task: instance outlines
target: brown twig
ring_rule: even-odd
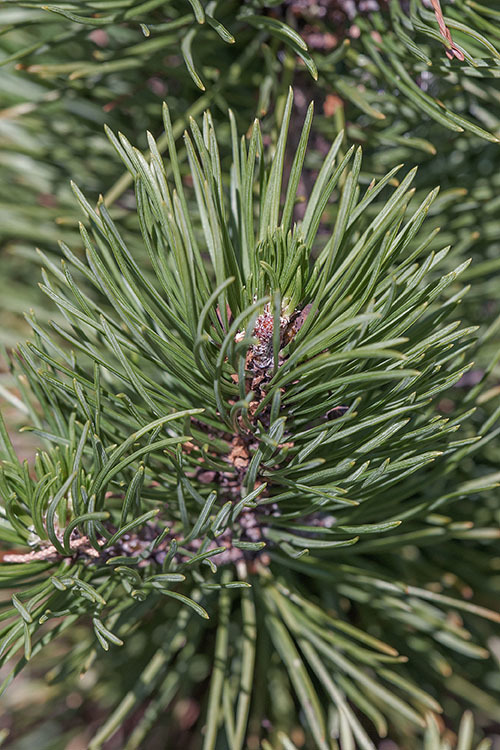
[[[431,1],[442,37],[448,41],[451,47],[446,47],[445,52],[446,56],[451,60],[455,57],[461,61],[464,61],[464,56],[460,49],[456,46],[452,39],[450,31],[445,22],[445,21],[440,4],[440,0],[431,0]]]
[[[12,553],[4,554],[2,558],[2,562],[15,563],[22,563],[35,561],[54,560],[61,558],[61,556],[57,549],[52,545],[48,545],[43,548],[26,553]],[[91,546],[87,537],[83,537],[70,541],[70,547],[72,554],[78,552],[90,557],[99,558],[99,553],[95,548]]]

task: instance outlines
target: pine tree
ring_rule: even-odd
[[[122,136],[108,135],[135,182],[137,218],[150,263],[139,266],[102,202],[95,210],[76,186],[74,190],[88,222],[80,227],[85,259],[63,244],[60,267],[47,257],[43,288],[66,321],[49,329],[32,320],[34,340],[18,349],[18,366],[34,431],[47,446],[37,454],[34,476],[17,460],[5,431],[1,489],[5,505],[1,537],[16,549],[4,556],[4,578],[17,591],[4,614],[3,659],[24,651],[3,686],[35,652],[82,619],[88,631],[63,668],[73,671],[95,659],[95,648],[127,650],[128,637],[143,627],[154,645],[133,656],[136,678],[89,745],[100,748],[141,700],[155,693],[125,747],[140,747],[148,730],[180,690],[193,695],[197,678],[188,667],[201,643],[211,654],[210,688],[203,718],[205,748],[214,747],[220,733],[229,748],[243,747],[262,710],[279,731],[291,732],[290,709],[296,700],[310,744],[325,749],[338,731],[342,746],[374,747],[359,712],[384,736],[388,723],[397,738],[424,726],[425,711],[440,712],[439,641],[453,641],[459,653],[446,658],[451,670],[461,670],[460,652],[480,657],[485,650],[449,611],[499,621],[494,611],[426,588],[427,576],[399,554],[413,539],[467,537],[467,528],[434,512],[478,487],[457,484],[452,469],[476,441],[455,436],[464,413],[450,420],[437,416],[432,403],[470,368],[471,328],[461,328],[453,316],[464,290],[457,281],[464,265],[440,277],[438,268],[449,250],[428,253],[429,234],[421,227],[437,190],[410,212],[412,169],[395,189],[389,186],[394,171],[360,191],[361,150],[341,151],[342,135],[335,140],[318,175],[300,222],[294,223],[294,206],[313,113],[310,107],[286,185],[282,178],[292,99],[289,94],[277,146],[269,153],[256,120],[249,139],[241,138],[231,117],[232,162],[229,174],[221,171],[217,139],[210,112],[183,137],[191,171],[192,189],[182,180],[168,109],[164,109],[169,158],[164,162],[150,136],[151,163]],[[330,234],[321,232],[321,218],[336,190],[336,220]],[[383,207],[370,217],[369,205],[382,194]],[[419,652],[428,654],[422,677]]]
[[[41,96],[17,140],[36,164],[52,160],[50,180],[30,175],[29,190],[16,184],[27,179],[25,161],[5,160],[4,236],[15,237],[23,254],[33,241],[42,245],[44,306],[28,316],[33,335],[12,357],[10,377],[21,393],[0,392],[23,413],[40,448],[33,468],[19,459],[3,425],[0,535],[3,545],[2,662],[7,665],[4,690],[32,657],[50,666],[51,682],[71,691],[79,673],[96,675],[90,747],[154,747],[159,727],[161,747],[371,748],[386,734],[403,747],[449,747],[442,720],[460,734],[460,748],[474,748],[472,715],[461,711],[472,706],[480,727],[500,715],[494,659],[499,597],[490,545],[497,539],[498,342],[496,193],[499,131],[495,3],[462,2],[404,7],[397,2],[350,18],[349,3],[327,3],[324,16],[299,3],[216,4],[96,2],[35,11],[43,3],[5,3],[19,14],[0,41],[25,97],[34,83],[59,89],[55,99]],[[163,130],[156,140],[141,130],[160,132],[158,108],[144,85],[172,52]],[[107,128],[108,145],[95,133],[94,119],[131,132],[144,152]],[[60,205],[32,207],[42,185],[58,184]],[[86,186],[72,203],[61,184],[69,173]],[[345,40],[332,49],[315,47],[333,26]],[[19,310],[19,294],[6,275],[5,306]],[[112,42],[98,50],[91,29],[108,34]],[[73,227],[78,205],[85,223],[77,236]],[[61,238],[62,263],[52,252],[55,237]],[[71,728],[50,745],[65,747]],[[95,208],[93,196],[100,187],[106,193]],[[104,118],[95,104],[112,103]],[[39,133],[46,152],[32,148]],[[296,104],[286,87],[294,79]]]

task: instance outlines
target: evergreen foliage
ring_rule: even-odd
[[[165,164],[150,136],[151,163],[122,136],[108,135],[135,182],[138,222],[150,263],[139,266],[102,202],[95,210],[76,186],[74,190],[89,225],[80,227],[85,260],[63,243],[61,267],[46,257],[43,288],[66,321],[47,330],[32,319],[34,340],[18,350],[18,364],[34,431],[47,446],[37,454],[34,477],[18,460],[4,431],[2,538],[17,550],[4,556],[3,580],[18,589],[4,613],[3,658],[25,651],[3,683],[7,685],[26,659],[83,617],[92,627],[70,662],[80,669],[96,647],[127,649],[127,638],[143,620],[150,631],[162,624],[164,643],[144,656],[132,686],[89,745],[99,748],[143,697],[146,673],[148,694],[168,676],[169,689],[153,700],[126,747],[139,747],[145,729],[170,702],[182,680],[191,649],[214,634],[212,674],[205,716],[204,748],[215,747],[219,731],[230,748],[245,747],[249,711],[264,698],[253,699],[253,687],[265,693],[270,663],[281,698],[271,708],[272,722],[287,731],[287,701],[298,701],[305,729],[316,747],[329,748],[328,734],[338,732],[342,746],[374,747],[353,706],[384,736],[388,723],[401,737],[424,724],[425,710],[439,711],[442,644],[450,670],[458,670],[463,656],[487,657],[481,637],[475,645],[467,627],[448,613],[462,610],[471,629],[477,615],[498,622],[497,613],[459,598],[430,590],[401,550],[414,540],[467,538],[468,526],[436,513],[458,498],[496,484],[496,475],[467,486],[455,481],[453,466],[476,442],[456,436],[463,413],[450,420],[436,415],[432,402],[470,368],[471,328],[462,328],[452,317],[464,291],[457,280],[467,263],[440,277],[439,266],[449,251],[428,252],[430,235],[421,228],[437,190],[411,211],[413,170],[402,177],[398,187],[388,187],[395,170],[360,190],[360,149],[341,153],[342,135],[335,140],[319,173],[299,224],[292,218],[312,117],[310,107],[287,184],[282,177],[292,98],[290,92],[275,149],[265,149],[257,120],[247,142],[231,118],[232,162],[229,174],[222,172],[215,130],[209,112],[183,136],[193,183],[188,191],[182,180],[168,110],[164,111],[169,156]],[[320,233],[322,214],[337,187],[336,220],[329,234]],[[373,199],[385,197],[375,216],[368,214]],[[418,654],[428,654],[424,679]],[[360,607],[359,626],[351,617]]]
[[[497,732],[500,712],[498,668],[498,519],[498,225],[499,52],[496,2],[377,3],[350,16],[349,2],[220,3],[95,0],[56,6],[7,0],[0,11],[3,81],[9,104],[1,120],[1,237],[5,242],[2,309],[18,311],[30,306],[31,340],[5,355],[11,367],[0,393],[20,412],[40,447],[33,467],[19,458],[1,418],[0,534],[2,692],[34,656],[62,691],[73,690],[78,674],[91,675],[89,747],[282,748],[373,748],[387,735],[403,748],[446,749],[457,739],[460,750],[489,747],[479,734]],[[42,249],[44,303],[27,291],[25,260],[36,242]],[[49,747],[65,749],[74,728],[70,721]],[[18,333],[5,325],[1,338],[12,345]]]
[[[427,190],[438,183],[453,190],[445,204],[454,243],[474,245],[477,252],[485,254],[484,237],[489,245],[498,234],[490,211],[483,211],[482,242],[477,241],[478,224],[455,213],[465,188],[476,211],[497,194],[497,147],[484,144],[497,141],[500,124],[498,92],[498,29],[494,0],[480,4],[461,1],[446,5],[445,20],[465,61],[445,57],[451,43],[440,33],[433,12],[420,2],[412,2],[407,13],[398,0],[380,4],[381,9],[351,14],[347,0],[312,3],[291,2],[269,4],[228,2],[208,5],[204,12],[200,3],[178,2],[147,3],[137,6],[130,2],[89,2],[47,6],[40,0],[23,3],[7,0],[0,10],[3,91],[6,106],[0,125],[2,155],[1,238],[25,256],[34,243],[47,248],[62,237],[70,242],[77,217],[67,184],[75,175],[86,190],[106,192],[107,205],[117,202],[131,182],[120,174],[101,130],[105,123],[138,142],[147,128],[160,134],[159,102],[166,96],[180,135],[189,115],[197,117],[210,105],[216,122],[225,120],[227,108],[231,106],[242,128],[286,97],[288,83],[303,91],[302,100],[324,104],[324,116],[318,118],[316,129],[330,141],[333,130],[345,129],[350,142],[362,142],[372,173],[381,176],[398,161],[426,163]],[[31,301],[19,299],[24,289],[6,284],[2,289],[7,304],[20,313]],[[13,259],[9,279],[19,277],[18,265]],[[212,15],[229,31],[223,36]],[[203,81],[206,90],[201,93],[193,78]],[[164,138],[159,138],[160,152],[167,146]],[[128,201],[121,201],[120,211],[128,209]]]

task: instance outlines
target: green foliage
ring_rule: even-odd
[[[457,730],[464,707],[473,707],[478,730],[494,734],[498,715],[498,558],[492,553],[498,538],[498,195],[499,181],[498,15],[495,0],[442,2],[447,35],[426,3],[392,1],[350,19],[340,3],[313,3],[234,3],[89,1],[45,9],[44,2],[7,2],[0,8],[3,109],[0,121],[0,235],[2,242],[2,316],[29,308],[33,340],[20,348],[11,373],[0,373],[0,392],[22,415],[41,448],[34,467],[21,463],[3,428],[0,534],[7,556],[2,564],[5,688],[24,666],[50,674],[50,691],[73,692],[78,673],[98,681],[82,712],[95,718],[85,735],[89,746],[154,747],[157,727],[160,746],[183,747],[373,747],[386,734],[406,748],[449,748],[454,742],[435,717]],[[30,290],[34,268],[27,260],[38,243],[51,310]],[[57,738],[48,726],[49,748],[66,747],[79,720],[75,712]],[[477,747],[468,712],[460,725],[459,749]],[[2,341],[16,342],[15,318],[2,318]],[[159,100],[167,97],[172,119],[161,125]],[[83,188],[76,203],[69,188],[70,176]],[[57,239],[62,239],[63,265],[51,254]],[[37,729],[24,732],[27,741],[39,744]],[[80,236],[78,201],[87,219]],[[296,90],[295,109],[287,96],[290,82]],[[420,165],[417,175],[395,164]],[[261,126],[247,124],[271,110]],[[210,107],[199,127],[191,121]],[[191,133],[174,146],[189,123]]]
[[[120,176],[101,133],[104,122],[138,140],[145,129],[160,128],[157,102],[168,93],[174,119],[199,114],[210,105],[217,122],[230,105],[243,127],[256,114],[261,117],[292,81],[304,91],[306,100],[334,97],[336,111],[317,126],[330,140],[333,126],[337,131],[346,123],[348,138],[377,149],[377,161],[388,151],[389,166],[402,160],[426,159],[429,186],[449,174],[454,189],[476,185],[477,147],[469,138],[472,134],[496,143],[499,131],[497,26],[493,1],[475,5],[460,0],[447,7],[446,18],[456,47],[463,51],[465,62],[445,57],[446,40],[439,32],[434,15],[419,2],[411,3],[408,15],[392,0],[388,10],[357,14],[351,34],[347,18],[344,28],[335,28],[338,46],[322,48],[315,39],[331,39],[334,17],[315,15],[313,8],[299,12],[292,4],[226,3],[192,4],[188,1],[135,4],[129,2],[64,4],[58,13],[41,1],[23,3],[6,1],[0,13],[3,86],[6,106],[0,126],[3,154],[1,215],[3,240],[19,242],[23,252],[35,242],[47,246],[56,239],[53,222],[56,217],[68,234],[76,216],[65,184],[75,173],[88,190],[107,190],[108,205],[118,199],[130,182]],[[299,54],[320,71],[317,87]],[[482,203],[486,200],[484,186],[479,184],[470,199]],[[342,16],[341,3],[333,3],[331,13]],[[379,163],[373,171],[381,176],[389,167]],[[191,75],[207,87],[202,96]],[[429,161],[439,140],[439,160]],[[497,150],[484,162],[494,165]],[[465,163],[463,152],[471,156],[472,165]],[[465,236],[465,228],[457,221],[459,234]],[[16,294],[10,304],[19,310]],[[222,33],[215,16],[229,34]],[[160,138],[160,151],[167,146]]]
[[[360,149],[344,152],[342,134],[335,140],[318,174],[300,222],[293,219],[312,116],[310,108],[287,181],[283,172],[293,97],[289,93],[276,146],[265,148],[257,120],[248,137],[241,137],[231,117],[232,167],[223,170],[212,116],[207,111],[200,126],[193,120],[183,138],[192,179],[183,179],[168,109],[164,109],[168,159],[164,162],[151,135],[148,140],[150,161],[122,135],[108,137],[134,179],[138,222],[148,261],[138,262],[101,200],[95,209],[75,186],[74,190],[88,223],[81,227],[82,254],[61,243],[61,265],[46,256],[43,287],[65,322],[41,327],[32,316],[33,341],[19,347],[16,370],[34,432],[44,444],[32,471],[18,460],[3,429],[4,460],[0,486],[4,504],[1,539],[16,550],[3,558],[2,585],[19,591],[3,606],[3,660],[24,652],[4,681],[4,688],[32,656],[82,618],[90,628],[65,668],[81,670],[99,646],[110,653],[129,648],[139,625],[151,634],[151,645],[135,663],[136,684],[131,683],[88,746],[98,749],[148,696],[154,695],[125,747],[137,747],[176,695],[193,693],[198,677],[188,666],[200,642],[214,655],[207,702],[198,726],[204,728],[203,747],[242,747],[258,729],[266,699],[273,726],[289,734],[296,724],[295,703],[309,742],[318,747],[374,747],[371,735],[417,736],[428,711],[439,712],[444,674],[458,675],[446,685],[458,698],[467,688],[463,664],[490,657],[478,617],[498,623],[497,613],[459,595],[469,570],[447,583],[450,595],[427,585],[447,572],[449,556],[428,564],[411,559],[412,545],[431,545],[438,558],[445,542],[449,555],[469,540],[496,535],[496,529],[476,529],[441,513],[459,499],[497,485],[497,473],[467,484],[456,467],[478,443],[455,434],[466,413],[446,419],[432,406],[470,367],[473,330],[452,319],[464,291],[457,279],[468,263],[440,276],[439,269],[450,248],[430,252],[424,221],[437,192],[414,204],[411,170],[392,188],[395,170],[363,187]],[[327,205],[335,218],[328,233],[322,222]],[[281,741],[272,729],[268,741]]]

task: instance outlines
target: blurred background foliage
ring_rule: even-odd
[[[68,182],[73,178],[90,199],[102,194],[131,246],[138,254],[143,252],[136,227],[132,186],[103,131],[105,123],[145,149],[147,129],[164,145],[160,103],[167,99],[178,138],[191,117],[210,107],[227,158],[231,151],[226,109],[231,108],[241,128],[256,116],[264,117],[264,135],[271,143],[276,137],[289,84],[295,88],[295,109],[290,129],[297,142],[307,105],[314,99],[316,113],[301,191],[306,196],[331,142],[343,128],[346,141],[364,146],[362,181],[367,185],[397,164],[418,165],[414,205],[439,183],[442,191],[430,210],[428,226],[441,229],[431,247],[454,246],[446,261],[450,269],[470,256],[474,261],[460,278],[473,286],[462,304],[463,323],[478,325],[474,367],[439,404],[441,414],[452,414],[458,403],[477,407],[460,434],[465,438],[488,433],[462,461],[459,452],[452,467],[462,481],[480,482],[480,476],[498,471],[498,419],[500,415],[500,189],[500,11],[496,0],[442,2],[442,11],[452,42],[439,30],[434,3],[417,0],[290,0],[283,2],[235,2],[92,0],[48,6],[43,2],[5,1],[0,9],[0,339],[9,349],[25,332],[21,313],[32,307],[41,322],[55,316],[37,292],[38,262],[34,247],[53,255],[60,239],[78,249],[80,212]],[[71,652],[79,638],[76,629],[52,647],[61,660],[45,681],[45,661],[23,674],[5,700],[9,717],[0,720],[11,733],[4,746],[81,749],[113,701],[116,683],[133,673],[133,664],[119,664],[120,654],[99,655],[100,670],[89,668],[78,692],[70,689],[70,662],[62,654]],[[453,511],[456,524],[474,522],[475,534],[437,544],[408,544],[401,559],[386,555],[386,566],[400,569],[403,580],[433,580],[438,591],[446,579],[463,594],[498,610],[500,603],[500,555],[495,552],[500,518],[497,489],[464,499]],[[500,745],[499,703],[500,687],[500,640],[487,621],[474,623],[494,655],[486,664],[475,653],[462,654],[468,679],[449,674],[454,695],[442,696],[445,715],[453,726],[465,707],[473,709],[480,732]],[[169,722],[169,747],[195,747],[189,732],[200,711],[195,697],[185,695]],[[444,723],[428,729],[425,748],[453,746],[454,736]],[[151,622],[151,632],[137,632],[131,651],[162,640],[161,623]],[[358,622],[385,617],[381,602],[362,601]],[[202,685],[211,665],[202,653],[189,665]],[[126,723],[106,748],[123,748],[132,726]],[[9,419],[14,427],[23,422],[13,394],[9,398]],[[13,381],[6,366],[0,373],[0,395],[7,395]],[[147,748],[165,747],[164,725],[152,736]],[[461,749],[472,735],[470,718],[465,715]],[[298,748],[305,742],[298,727],[290,735]],[[447,664],[434,665],[446,676]],[[333,218],[327,209],[325,231]],[[29,456],[31,444],[19,445]]]

